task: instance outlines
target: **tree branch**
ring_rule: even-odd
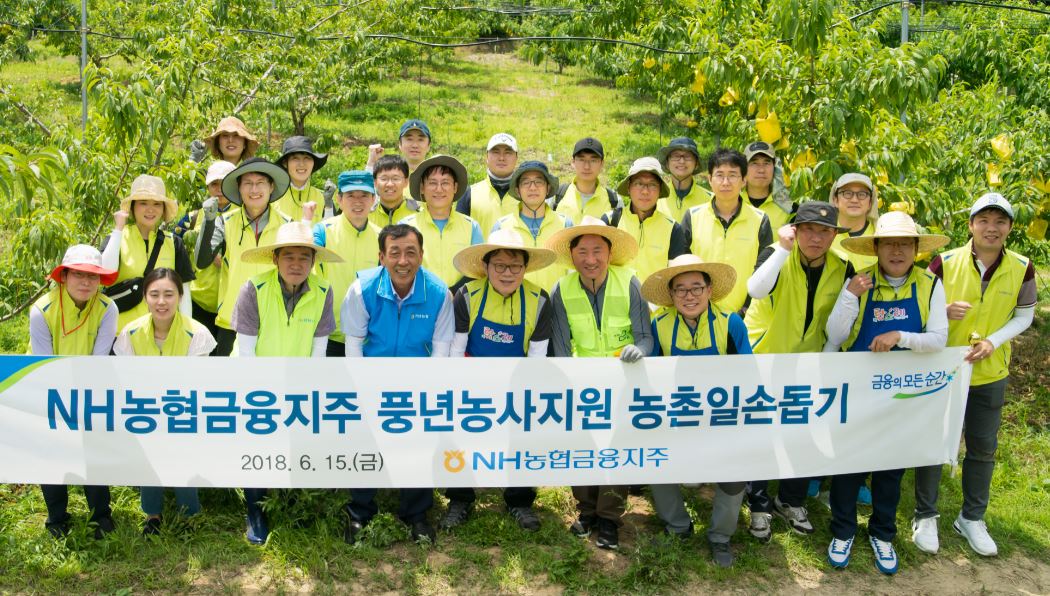
[[[27,106],[20,102],[4,87],[0,87],[0,93],[9,99],[13,103],[16,108],[26,116],[28,120],[42,131],[46,137],[50,138],[52,134],[51,130],[29,110]]]

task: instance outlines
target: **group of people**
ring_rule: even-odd
[[[518,142],[508,133],[495,134],[486,146],[487,176],[471,185],[464,164],[448,155],[427,156],[433,138],[425,122],[410,119],[400,128],[398,156],[372,145],[365,168],[342,172],[321,190],[310,179],[327,162],[306,137],[289,137],[275,163],[253,155],[259,144],[239,119],[225,118],[203,144],[216,157],[204,176],[208,198],[167,232],[160,224],[174,221],[180,210],[158,177],[139,175],[114,217],[114,229],[100,249],[73,245],[50,277],[56,284],[30,311],[32,354],[283,357],[607,357],[633,364],[647,357],[836,351],[940,350],[947,346],[967,346],[973,374],[965,416],[962,510],[951,525],[981,556],[997,554],[984,522],[1010,361],[1010,341],[1031,324],[1037,297],[1030,259],[1005,248],[1015,215],[1009,202],[997,193],[982,194],[969,209],[970,241],[934,256],[927,269],[916,266],[916,258],[946,246],[948,237],[923,233],[906,212],[879,213],[876,187],[868,176],[849,172],[835,183],[827,200],[792,201],[778,180],[775,148],[758,140],[741,151],[722,148],[703,159],[691,138],[675,138],[655,156],[637,159],[615,189],[600,184],[605,150],[597,138],[582,138],[572,150],[573,179],[562,184],[541,161],[518,161]],[[830,477],[831,541],[826,554],[832,567],[847,566],[857,532],[857,496],[868,492],[873,512],[866,529],[879,571],[896,573],[896,515],[904,469],[864,472]],[[767,542],[775,516],[800,535],[814,532],[804,500],[821,479],[781,479],[773,496],[768,479],[717,484],[707,537],[713,559],[721,567],[734,563],[730,544],[746,497],[752,536]],[[570,530],[606,549],[617,549],[628,486],[575,486],[578,514]],[[937,553],[939,465],[916,470],[913,541],[924,552]],[[652,485],[653,507],[670,535],[687,538],[694,528],[679,485]],[[401,489],[398,514],[416,540],[437,540],[428,513],[435,503],[432,489]],[[352,489],[347,509],[345,539],[352,544],[377,512],[376,490]],[[525,531],[539,529],[534,487],[510,487],[502,492],[509,513]],[[66,486],[44,486],[48,530],[60,537],[70,530]],[[264,544],[269,532],[262,489],[246,487],[248,541]],[[472,488],[453,488],[440,527],[451,530],[469,520],[477,496]],[[107,487],[84,487],[99,536],[113,529]],[[163,489],[142,487],[146,534],[160,533]],[[187,516],[200,510],[195,488],[175,489],[178,504]],[[705,164],[708,190],[697,177]]]

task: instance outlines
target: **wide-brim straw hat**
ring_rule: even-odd
[[[121,210],[133,215],[132,208],[132,202],[136,200],[150,200],[164,203],[164,220],[169,222],[175,219],[178,212],[178,202],[167,195],[164,182],[161,178],[149,175],[139,175],[132,183],[128,196],[121,200],[120,206]]]
[[[511,229],[502,229],[493,232],[485,243],[471,246],[461,250],[454,256],[453,263],[456,269],[465,276],[470,278],[479,279],[487,277],[487,272],[484,257],[491,252],[502,250],[524,251],[529,255],[527,264],[525,268],[526,273],[542,269],[557,261],[557,255],[548,248],[527,246],[523,241],[519,233]]]
[[[464,165],[454,157],[446,155],[439,155],[427,159],[420,163],[416,170],[411,173],[409,187],[410,195],[418,201],[423,200],[420,191],[423,175],[431,168],[435,166],[445,166],[451,169],[457,185],[457,191],[452,201],[458,201],[466,192],[469,187],[469,179],[467,171]]]
[[[847,238],[842,240],[842,248],[854,254],[869,256],[877,256],[875,240],[881,238],[914,238],[918,240],[917,253],[931,252],[948,244],[950,240],[947,236],[938,234],[926,234],[920,233],[914,221],[906,212],[891,211],[880,216],[876,223],[874,235]]]
[[[281,225],[276,234],[274,242],[271,244],[248,250],[242,253],[242,262],[254,264],[272,264],[274,251],[281,248],[292,247],[301,247],[310,248],[315,251],[315,261],[335,263],[344,262],[343,258],[337,253],[325,247],[314,245],[312,229],[309,224],[302,222],[290,222]]]
[[[289,174],[281,167],[263,158],[252,158],[243,162],[223,179],[222,190],[225,197],[232,203],[236,205],[242,205],[243,201],[239,192],[239,180],[241,176],[250,173],[262,173],[268,175],[273,180],[273,187],[269,200],[271,204],[284,196],[290,184]]]
[[[658,198],[663,198],[669,196],[671,190],[663,178],[664,173],[658,160],[653,157],[642,157],[633,162],[626,177],[620,183],[615,191],[622,197],[629,197],[630,184],[633,177],[642,173],[648,173],[654,176],[657,180],[659,184],[659,193]]]
[[[62,262],[51,271],[49,278],[58,283],[62,283],[61,275],[62,271],[70,269],[100,275],[100,284],[107,286],[113,284],[117,279],[119,271],[108,269],[102,266],[102,255],[95,247],[84,244],[78,244],[68,248],[63,257]]]
[[[249,132],[245,124],[237,117],[230,116],[220,120],[216,127],[210,135],[203,140],[204,144],[209,148],[213,156],[217,159],[224,159],[221,151],[217,144],[218,136],[224,133],[230,133],[235,134],[245,139],[245,148],[241,156],[241,161],[254,156],[259,146],[259,142],[254,135]]]
[[[731,292],[736,282],[736,270],[731,266],[723,263],[705,262],[698,256],[691,254],[683,254],[670,261],[667,267],[654,272],[644,282],[641,289],[642,295],[648,302],[661,306],[673,306],[673,300],[670,290],[670,284],[677,275],[689,272],[699,272],[706,273],[710,279],[711,293],[710,301],[719,301]]]
[[[546,247],[554,252],[561,261],[569,267],[573,267],[570,245],[575,238],[586,235],[596,235],[604,237],[611,242],[610,264],[618,266],[628,264],[636,257],[638,250],[638,242],[632,235],[621,229],[609,226],[599,219],[589,216],[584,216],[579,224],[555,232],[546,243]]]

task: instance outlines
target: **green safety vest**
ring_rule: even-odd
[[[638,243],[638,252],[635,258],[628,264],[634,271],[639,280],[645,280],[654,272],[667,267],[671,236],[675,221],[665,215],[657,211],[641,222],[636,214],[630,211],[629,200],[622,211],[617,227],[631,235]],[[610,211],[609,217],[613,216]]]
[[[713,196],[711,192],[701,186],[694,180],[689,192],[683,198],[679,199],[673,187],[670,188],[671,196],[658,199],[657,210],[662,212],[676,222],[681,222],[685,216],[692,208],[697,207],[710,202]]]
[[[487,176],[485,179],[471,186],[470,215],[479,225],[483,235],[487,236],[499,218],[516,213],[520,205],[519,201],[513,198],[508,192],[501,199],[498,192],[492,185]]]
[[[296,222],[303,220],[303,204],[312,201],[317,205],[313,216],[312,223],[318,223],[323,219],[325,203],[323,192],[315,187],[309,186],[301,191],[293,188],[289,185],[288,190],[281,198],[274,202],[272,206]]]
[[[757,207],[761,211],[766,214],[769,219],[772,230],[775,236],[779,228],[785,225],[791,220],[792,214],[784,211],[773,199],[772,191],[766,198],[762,204]],[[746,190],[741,191],[742,200],[753,206],[747,194]]]
[[[102,320],[111,302],[109,298],[98,292],[82,310],[76,308],[72,298],[68,295],[64,284],[58,284],[35,302],[34,306],[40,310],[51,333],[53,355],[88,355],[92,354]],[[69,332],[63,330],[63,313],[65,320],[65,328]]]
[[[674,347],[683,352],[702,350],[712,347],[709,310],[702,312],[698,318],[698,325],[695,334],[691,333],[686,322],[674,307],[664,307],[657,311],[653,317],[660,347],[661,355],[669,356],[675,353]],[[713,304],[709,304],[709,309],[714,315],[714,326],[713,333],[718,354],[727,354],[728,348],[728,337],[729,315]],[[678,332],[676,338],[674,332],[675,321],[678,319]],[[672,336],[675,337],[675,345],[671,345]]]
[[[590,299],[581,284],[579,273],[574,271],[563,277],[559,282],[560,293],[566,312],[572,340],[573,354],[579,357],[605,357],[617,355],[620,349],[634,342],[630,310],[630,287],[632,276],[629,270],[618,266],[609,266],[605,287],[600,330],[595,319]]]
[[[157,238],[157,230],[149,232],[148,245],[144,242],[137,226],[128,224],[121,233],[120,258],[117,282],[143,276],[149,255]],[[161,232],[165,237],[155,264],[154,269],[165,268],[175,269],[175,250],[173,236],[168,232]],[[133,308],[120,313],[118,317],[117,328],[118,333],[130,322],[149,313],[144,300]]]
[[[136,356],[184,356],[188,355],[191,340],[196,333],[200,333],[203,328],[201,324],[177,311],[162,347],[158,347],[154,338],[154,328],[152,315],[148,314],[129,323],[126,331],[129,335],[131,345]]]
[[[745,315],[745,322],[754,353],[791,353],[822,352],[826,337],[826,323],[845,281],[846,263],[831,252],[827,253],[822,273],[814,298],[812,319],[808,328],[804,330],[807,296],[807,277],[800,263],[800,253],[796,243],[779,275],[776,284],[771,293],[764,298],[752,301]]]
[[[377,198],[375,204],[369,214],[369,220],[381,229],[387,226],[396,224],[407,217],[419,212],[421,208],[418,202],[411,198],[406,198],[389,214],[385,211]]]
[[[971,333],[977,333],[983,340],[1005,325],[1013,316],[1019,294],[1029,262],[1028,258],[1009,250],[1005,250],[1000,262],[983,293],[981,275],[972,260],[972,240],[965,245],[942,254],[942,271],[947,304],[958,301],[965,301],[972,305],[962,320],[949,320],[948,346],[969,346]],[[981,385],[991,383],[1007,377],[1011,354],[1011,344],[1007,340],[992,355],[974,364],[971,379],[971,385]]]
[[[560,230],[571,227],[571,222],[567,216],[557,213],[546,207],[537,236],[533,236],[532,232],[522,219],[519,211],[502,217],[495,223],[495,229],[512,229],[517,231],[523,242],[528,246],[544,248],[550,237]],[[557,261],[542,269],[526,273],[525,279],[533,283],[547,292],[551,292],[558,281],[571,270]]]
[[[325,245],[343,258],[345,262],[339,263],[318,262],[315,267],[315,273],[324,278],[332,287],[334,304],[340,304],[356,278],[359,271],[377,266],[379,249],[378,238],[381,228],[369,220],[363,230],[357,230],[343,214],[326,219],[322,223],[325,229]],[[345,342],[345,337],[341,330],[340,321],[340,308],[335,308],[336,329],[329,338],[339,342]]]
[[[706,262],[724,263],[733,267],[737,274],[735,283],[728,295],[716,303],[725,311],[736,312],[742,308],[747,298],[747,281],[754,271],[760,247],[758,240],[763,214],[760,210],[741,200],[739,213],[726,230],[723,226],[720,219],[715,212],[713,202],[693,209],[689,212],[692,230],[690,251]]]
[[[525,326],[523,345],[527,352],[530,339],[536,326],[539,307],[540,288],[527,280],[523,281],[525,300],[525,313],[520,312],[520,302],[519,291],[515,290],[508,298],[498,293],[485,278],[469,282],[465,285],[469,298],[470,325],[468,330],[473,328],[476,320],[480,316],[493,323],[504,325],[518,325],[524,320]],[[480,309],[483,298],[488,293],[484,314]]]
[[[213,263],[202,269],[196,267],[196,260],[192,259],[196,278],[191,283],[191,297],[194,303],[206,311],[214,314],[216,312],[219,298],[220,279],[227,274],[221,263],[217,266]],[[200,231],[203,227],[205,219],[199,210],[196,214],[191,214],[191,219],[195,219],[194,230]],[[235,206],[231,206],[230,211],[238,208]]]
[[[848,232],[837,233],[834,239],[830,250],[842,259],[851,263],[856,271],[860,271],[871,267],[877,265],[878,260],[877,256],[860,255],[845,250],[842,246],[842,241],[850,237]],[[874,226],[869,220],[861,236],[872,236],[874,233]]]
[[[274,269],[273,263],[253,264],[242,262],[241,256],[245,250],[273,244],[280,226],[293,220],[271,206],[267,224],[256,241],[254,231],[249,225],[242,208],[222,215],[225,228],[225,253],[223,257],[223,265],[226,272],[226,276],[220,276],[219,299],[216,326],[226,329],[231,329],[231,316],[240,291],[245,282],[257,275]]]
[[[607,189],[599,183],[596,188],[595,194],[587,201],[585,205],[581,205],[581,200],[574,180],[568,186],[562,199],[558,204],[556,211],[570,219],[574,225],[578,225],[585,214],[598,219],[604,214],[616,207],[611,200]]]
[[[310,274],[307,281],[309,287],[296,304],[291,315],[287,314],[285,303],[277,270],[273,270],[253,277],[251,281],[256,288],[259,319],[259,331],[255,351],[257,356],[311,356],[314,336],[318,325],[323,315],[327,295],[330,290],[329,284],[317,275]]]
[[[428,210],[424,209],[417,214],[411,215],[402,222],[418,229],[424,238],[422,266],[437,275],[445,284],[451,287],[463,276],[454,266],[453,258],[459,251],[471,245],[473,230],[471,218],[455,211],[451,212],[443,230],[439,229],[433,220]]]
[[[924,330],[928,319],[930,302],[937,277],[929,272],[913,266],[904,284],[898,288],[894,288],[887,282],[877,264],[857,273],[871,276],[874,284],[873,293],[875,300],[880,301],[900,300],[912,297],[912,284],[916,286],[916,300],[919,307],[922,327]],[[853,345],[861,329],[863,318],[869,297],[869,291],[864,291],[859,298],[859,313],[848,338],[841,347],[842,351],[848,351]]]

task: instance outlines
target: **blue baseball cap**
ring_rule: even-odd
[[[374,195],[375,191],[373,177],[372,173],[362,170],[352,170],[350,171],[344,171],[339,174],[337,183],[339,192],[343,193],[357,190],[367,192]]]
[[[401,126],[399,134],[399,141],[408,131],[417,130],[421,132],[430,140],[432,140],[432,138],[430,130],[426,123],[418,119],[410,119],[403,123]]]

